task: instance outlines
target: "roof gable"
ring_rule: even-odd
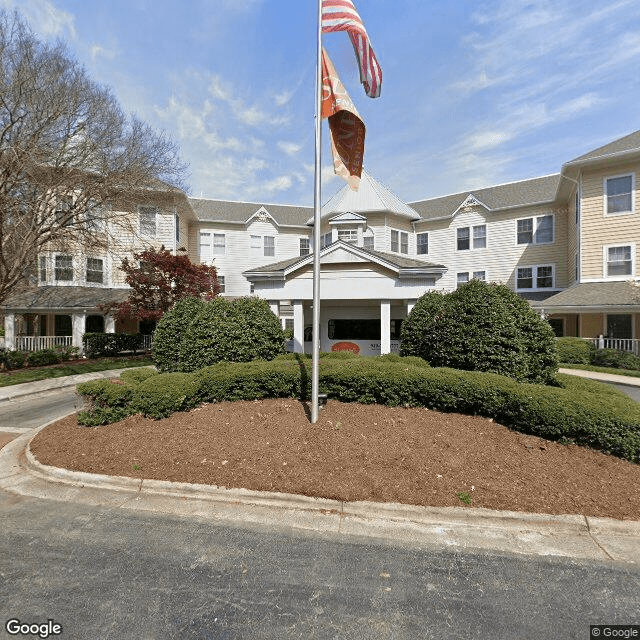
[[[275,219],[267,210],[263,205],[258,210],[249,217],[245,222],[246,225],[248,225],[255,219],[261,222],[272,222],[275,226],[279,226],[278,222]]]
[[[575,159],[566,164],[576,163],[619,154],[627,152],[640,151],[640,131],[636,131],[595,149]]]

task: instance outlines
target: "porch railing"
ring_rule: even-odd
[[[620,351],[624,351],[632,353],[637,356],[640,356],[640,339],[633,339],[611,338],[597,337],[599,338],[586,338],[589,340],[595,345],[597,349],[601,349],[605,348],[610,349],[615,349]]]
[[[15,339],[15,349],[17,350],[29,352],[36,351],[47,348],[52,348],[56,346],[63,346],[70,347],[72,344],[72,336],[17,336]]]

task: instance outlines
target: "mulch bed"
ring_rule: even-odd
[[[430,506],[465,506],[457,494],[469,493],[473,507],[553,514],[578,514],[640,520],[640,465],[574,445],[563,445],[514,432],[486,418],[440,413],[425,409],[352,404],[329,401],[315,425],[310,424],[307,405],[291,398],[212,404],[156,421],[135,414],[120,422],[96,428],[79,427],[74,415],[44,428],[31,442],[32,453],[44,464],[95,473],[292,493],[347,501],[364,500]]]

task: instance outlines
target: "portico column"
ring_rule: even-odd
[[[389,354],[391,351],[390,328],[390,300],[380,300],[381,342],[381,355]]]
[[[111,314],[107,314],[105,317],[105,333],[115,333],[115,317]]]
[[[294,353],[304,353],[304,323],[303,300],[293,300],[294,320]]]
[[[414,299],[407,300],[407,304],[406,302],[407,308],[407,316],[410,314],[414,307],[416,303],[416,301],[415,299]]]
[[[83,345],[82,338],[85,332],[86,326],[86,313],[74,313],[72,316],[72,346],[79,348],[79,353],[83,354]]]
[[[270,309],[275,316],[279,318],[279,306],[278,301],[269,301],[269,305]]]
[[[4,322],[5,332],[5,348],[9,350],[15,350],[15,314],[11,313],[6,313]]]

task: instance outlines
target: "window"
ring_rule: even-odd
[[[553,288],[554,284],[554,270],[553,265],[535,265],[537,266],[521,267],[517,268],[517,276],[516,289],[542,289]]]
[[[469,282],[469,272],[460,272],[458,273],[457,274],[457,287],[458,287],[465,283]]]
[[[408,233],[395,230],[391,230],[391,251],[406,254],[408,254]]]
[[[55,258],[55,281],[73,281],[73,263],[72,256],[68,255],[57,255]]]
[[[213,256],[225,256],[225,234],[213,233]]]
[[[575,200],[575,216],[576,226],[579,222],[580,218],[580,194],[579,189],[576,189]]]
[[[305,256],[310,254],[310,248],[309,239],[307,238],[300,238],[299,243],[299,255],[301,256]]]
[[[106,216],[106,205],[100,205],[90,201],[85,212],[85,223],[87,230],[94,232],[101,231],[104,227]]]
[[[104,333],[104,316],[100,315],[88,315],[86,319],[85,328],[86,333]]]
[[[473,226],[473,249],[486,248],[486,225]]]
[[[486,273],[483,269],[483,271],[474,271],[473,274],[473,279],[479,280],[482,281],[486,281]]]
[[[517,244],[543,244],[552,243],[554,240],[553,225],[553,215],[546,215],[533,218],[529,218],[517,220]]]
[[[417,236],[417,255],[423,255],[428,254],[428,233],[418,233]]]
[[[403,321],[402,319],[391,319],[390,324],[391,324],[390,329],[390,340],[400,340],[401,334],[401,328]]]
[[[271,236],[264,236],[263,241],[264,239],[264,256],[268,256],[271,257],[275,256],[275,237]]]
[[[225,277],[222,275],[217,274],[217,279],[219,287],[219,292],[220,294],[225,293]]]
[[[358,236],[357,229],[340,228],[342,229],[338,229],[338,239],[348,243],[355,244],[357,243]]]
[[[250,235],[250,246],[253,253],[259,254],[262,249],[262,237],[258,235]]]
[[[47,282],[47,258],[44,256],[40,256],[39,261],[39,276],[40,282]]]
[[[321,236],[321,248],[324,248],[332,243],[332,233],[330,230],[329,232]]]
[[[606,179],[605,186],[606,214],[615,214],[632,212],[633,208],[632,200],[633,180],[632,175],[628,175]]]
[[[470,249],[470,230],[469,227],[457,228],[457,250],[466,250]]]
[[[328,338],[331,340],[381,340],[381,323],[379,319],[330,319],[328,322]]]
[[[142,206],[139,208],[140,230],[140,234],[149,237],[155,237],[157,230],[157,223],[156,219],[157,209],[156,207]]]
[[[365,236],[363,239],[363,247],[366,249],[374,251],[375,247],[375,240],[373,235],[369,236]]]
[[[73,223],[73,215],[70,213],[73,206],[73,202],[71,198],[61,198],[56,205],[55,216],[55,223],[66,228]]]
[[[205,261],[211,259],[212,255],[212,243],[211,232],[205,231],[200,231],[200,259]]]
[[[605,247],[606,255],[606,275],[609,277],[632,275],[633,271],[632,249],[631,245],[622,246]]]
[[[97,283],[103,283],[103,260],[95,258],[86,258],[86,282]]]
[[[532,267],[522,267],[517,269],[517,280],[516,289],[533,289],[533,271]]]

